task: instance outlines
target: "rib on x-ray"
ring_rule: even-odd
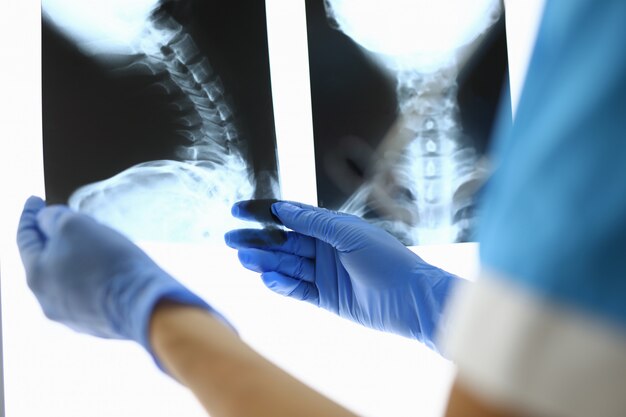
[[[463,142],[458,113],[456,80],[465,55],[471,50],[471,45],[501,16],[500,2],[496,0],[453,0],[443,1],[393,0],[389,1],[363,0],[324,0],[329,20],[370,54],[373,59],[391,72],[396,78],[399,124],[401,128],[389,134],[378,150],[375,165],[368,178],[339,210],[366,217],[385,228],[407,244],[444,243],[467,240],[475,221],[473,196],[486,174],[473,147]]]
[[[69,197],[69,206],[89,214],[138,240],[201,241],[222,238],[223,233],[238,224],[230,215],[230,208],[235,201],[259,196],[278,197],[278,183],[275,175],[267,174],[265,178],[255,177],[245,153],[234,114],[237,110],[229,100],[229,96],[219,76],[185,27],[169,13],[165,1],[151,0],[44,0],[42,5],[45,18],[75,43],[82,52],[108,66],[118,74],[146,74],[154,77],[156,85],[170,96],[170,106],[177,111],[177,135],[184,137],[187,143],[179,147],[173,159],[153,160],[137,164],[110,178],[80,187]]]

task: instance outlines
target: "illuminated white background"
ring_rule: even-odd
[[[188,391],[160,373],[140,348],[128,342],[105,341],[78,334],[46,320],[26,284],[14,239],[17,221],[24,200],[31,194],[44,195],[41,139],[41,95],[40,4],[36,2],[2,0],[0,19],[2,46],[0,88],[0,125],[1,231],[2,303],[6,416],[82,417],[87,416],[205,416],[204,412]],[[237,262],[235,252],[222,246],[153,245],[141,245],[167,270],[205,298],[232,320],[245,340],[267,357],[307,383],[364,416],[441,416],[455,370],[449,363],[413,341],[364,329],[303,303],[299,303],[274,294],[265,288],[256,274],[244,270]],[[315,190],[303,1],[271,0],[267,3],[274,100],[284,198],[314,202]],[[476,245],[424,247],[417,250],[426,260],[460,275],[471,278],[477,273]]]

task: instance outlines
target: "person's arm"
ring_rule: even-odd
[[[26,202],[18,228],[17,241],[26,272],[28,285],[36,296],[46,316],[77,331],[101,337],[132,340],[143,346],[153,357],[160,368],[168,371],[191,389],[213,417],[318,416],[340,417],[353,415],[280,370],[244,344],[228,324],[227,320],[204,301],[160,268],[139,248],[122,235],[90,218],[63,206],[46,207],[43,200],[33,197]]]
[[[468,415],[481,404],[472,401],[481,398],[486,405],[506,406],[525,416],[609,417],[622,416],[626,407],[626,280],[626,215],[626,140],[626,51],[619,42],[626,37],[626,1],[554,0],[548,1],[513,128],[507,136],[496,138],[495,159],[497,168],[484,193],[479,232],[482,272],[479,280],[450,304],[448,341],[442,343],[450,357],[455,360],[465,392],[459,385],[451,398],[449,416]]]
[[[515,414],[509,410],[505,410],[492,404],[488,403],[477,397],[474,393],[469,390],[457,379],[454,384],[449,399],[446,417],[519,417],[519,414]]]
[[[302,383],[267,360],[250,348],[230,329],[206,310],[179,304],[163,302],[156,307],[150,325],[150,339],[155,353],[165,368],[177,379],[191,390],[212,417],[275,417],[308,416],[347,417],[353,414]]]

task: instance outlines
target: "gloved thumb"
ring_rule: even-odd
[[[272,210],[285,226],[299,233],[316,238],[341,250],[338,246],[341,244],[341,234],[337,232],[339,228],[348,216],[344,215],[328,210],[299,203],[285,202],[277,202],[272,205]]]
[[[49,238],[57,233],[64,224],[73,217],[79,215],[68,207],[61,205],[53,205],[55,206],[50,206],[43,209],[37,214],[37,220],[39,228],[45,236]]]

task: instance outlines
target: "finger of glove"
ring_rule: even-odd
[[[45,207],[45,203],[41,198],[32,196],[26,201],[19,221],[16,239],[22,261],[27,270],[33,264],[45,246],[45,238],[38,226],[37,221],[37,214]]]
[[[270,250],[275,250],[308,258],[313,259],[316,251],[314,238],[294,232],[285,232],[281,230],[273,229],[238,229],[226,233],[225,240],[227,245],[234,249],[255,248]]]
[[[73,211],[66,206],[60,205],[53,205],[55,206],[50,206],[43,209],[37,214],[37,220],[39,228],[48,239],[54,236],[71,220],[81,215]]]
[[[268,272],[261,274],[262,280],[267,287],[276,293],[302,301],[307,301],[316,305],[319,305],[319,294],[317,289],[314,284],[306,281],[295,279],[277,272]]]
[[[310,282],[314,282],[315,272],[315,267],[312,261],[309,259],[295,255],[278,252],[268,251],[257,249],[241,249],[238,254],[239,259],[243,266],[253,271],[261,273],[266,272],[278,272],[291,277]]]
[[[346,216],[332,211],[298,203],[286,202],[278,202],[272,205],[272,209],[285,226],[295,231],[318,239],[335,247],[340,244],[341,236],[338,236],[337,230],[338,222],[345,220]]]
[[[253,200],[246,200],[240,201],[234,204],[231,209],[231,214],[235,217],[244,220],[254,221],[266,224],[280,225],[281,224],[279,220],[272,211],[271,208],[272,204],[279,200],[274,199],[257,199]]]

